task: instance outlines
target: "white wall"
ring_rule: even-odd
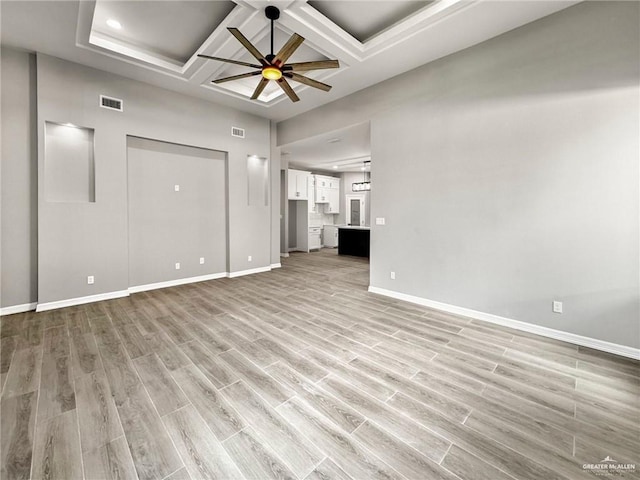
[[[372,129],[372,217],[386,217],[386,226],[372,226],[371,286],[635,348],[640,347],[639,164],[639,5],[635,2],[585,2],[340,100],[279,124],[279,139],[283,144],[371,118]],[[565,302],[562,316],[551,312],[552,299]],[[389,279],[391,270],[396,271],[396,280]]]

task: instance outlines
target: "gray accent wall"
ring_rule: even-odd
[[[631,347],[640,347],[640,258],[639,143],[640,67],[639,4],[635,2],[585,2],[277,125],[281,144],[370,119],[372,127],[371,286]],[[552,314],[552,300],[564,302],[564,314]],[[386,226],[375,226],[375,217],[385,217]]]
[[[226,272],[227,255],[226,154],[212,150],[183,146],[129,136],[127,144],[128,196],[129,286],[137,286]],[[180,263],[180,269],[175,268],[176,263]]]
[[[1,179],[0,215],[1,223],[0,243],[1,247],[0,264],[0,306],[4,307],[34,303],[37,299],[37,141],[35,126],[37,114],[36,107],[36,60],[34,55],[3,48],[0,53],[1,69],[1,161],[0,165]]]
[[[2,246],[2,258],[14,255],[7,245],[23,243],[16,251],[21,260],[3,265],[2,276],[20,281],[10,296],[5,294],[4,281],[2,307],[28,302],[46,303],[125,290],[129,287],[127,221],[127,135],[228,152],[228,269],[233,272],[268,267],[271,263],[272,228],[279,232],[277,220],[271,218],[270,206],[248,206],[247,155],[270,158],[270,129],[268,120],[114,75],[44,55],[37,55],[37,88],[20,90],[23,100],[15,108],[16,117],[24,124],[29,116],[29,99],[37,94],[38,171],[44,172],[44,122],[69,123],[95,130],[95,203],[54,203],[44,201],[42,175],[38,175],[39,195],[38,206],[28,203],[26,193],[21,193],[20,215],[15,215],[19,233],[14,234],[3,216],[3,235],[7,237]],[[3,141],[3,168],[15,169],[9,175],[16,180],[15,191],[29,192],[36,176],[20,162],[29,160],[31,153],[26,138],[8,145],[16,154],[12,160],[6,160]],[[28,55],[20,53],[5,54],[3,49],[3,92],[29,77]],[[26,231],[26,219],[32,219],[38,217],[38,264],[22,251],[32,253],[27,245],[35,238],[33,230]],[[124,112],[117,112],[98,107],[100,93],[124,100]],[[20,68],[16,73],[7,75],[12,85],[5,86],[5,62],[11,62],[11,54]],[[246,139],[230,137],[231,125],[246,129]],[[3,177],[3,208],[12,189],[5,190]],[[37,269],[38,297],[31,283]],[[87,285],[87,275],[95,276],[95,284]],[[25,137],[27,129],[23,126],[20,134]],[[1,113],[5,116],[4,101]]]

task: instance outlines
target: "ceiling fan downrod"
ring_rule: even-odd
[[[270,42],[270,53],[265,57],[268,62],[271,63],[275,57],[274,52],[274,24],[275,20],[279,19],[280,15],[280,11],[277,7],[269,5],[265,9],[265,16],[269,19],[271,23]]]

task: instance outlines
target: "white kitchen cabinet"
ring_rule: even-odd
[[[340,204],[339,200],[340,198],[339,193],[339,189],[328,189],[328,202],[325,206],[325,213],[330,214],[338,214],[340,209],[339,208],[339,204]]]
[[[327,188],[331,187],[330,186],[330,182],[332,177],[330,177],[322,175],[315,175],[316,181],[316,187],[320,189]]]
[[[331,214],[339,213],[339,195],[340,179],[336,177],[332,177],[319,175],[315,175],[315,203],[324,205],[323,212]]]
[[[325,204],[329,202],[329,194],[330,190],[328,188],[324,187],[319,187],[321,188],[316,187],[315,193],[316,193],[315,197],[315,201],[316,203]]]
[[[333,248],[338,247],[338,227],[334,225],[325,225],[323,229],[323,246],[329,248]]]
[[[308,200],[308,180],[310,176],[310,172],[301,171],[292,169],[288,169],[288,200]]]
[[[329,177],[321,175],[314,175],[315,185],[315,203],[324,204],[329,203],[329,185],[330,181]]]
[[[309,227],[308,246],[308,250],[319,249],[322,247],[321,235],[322,231],[322,227]]]

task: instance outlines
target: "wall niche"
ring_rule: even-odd
[[[48,202],[85,203],[95,202],[94,129],[67,124],[61,124],[50,122],[45,122],[44,186],[44,198]]]

